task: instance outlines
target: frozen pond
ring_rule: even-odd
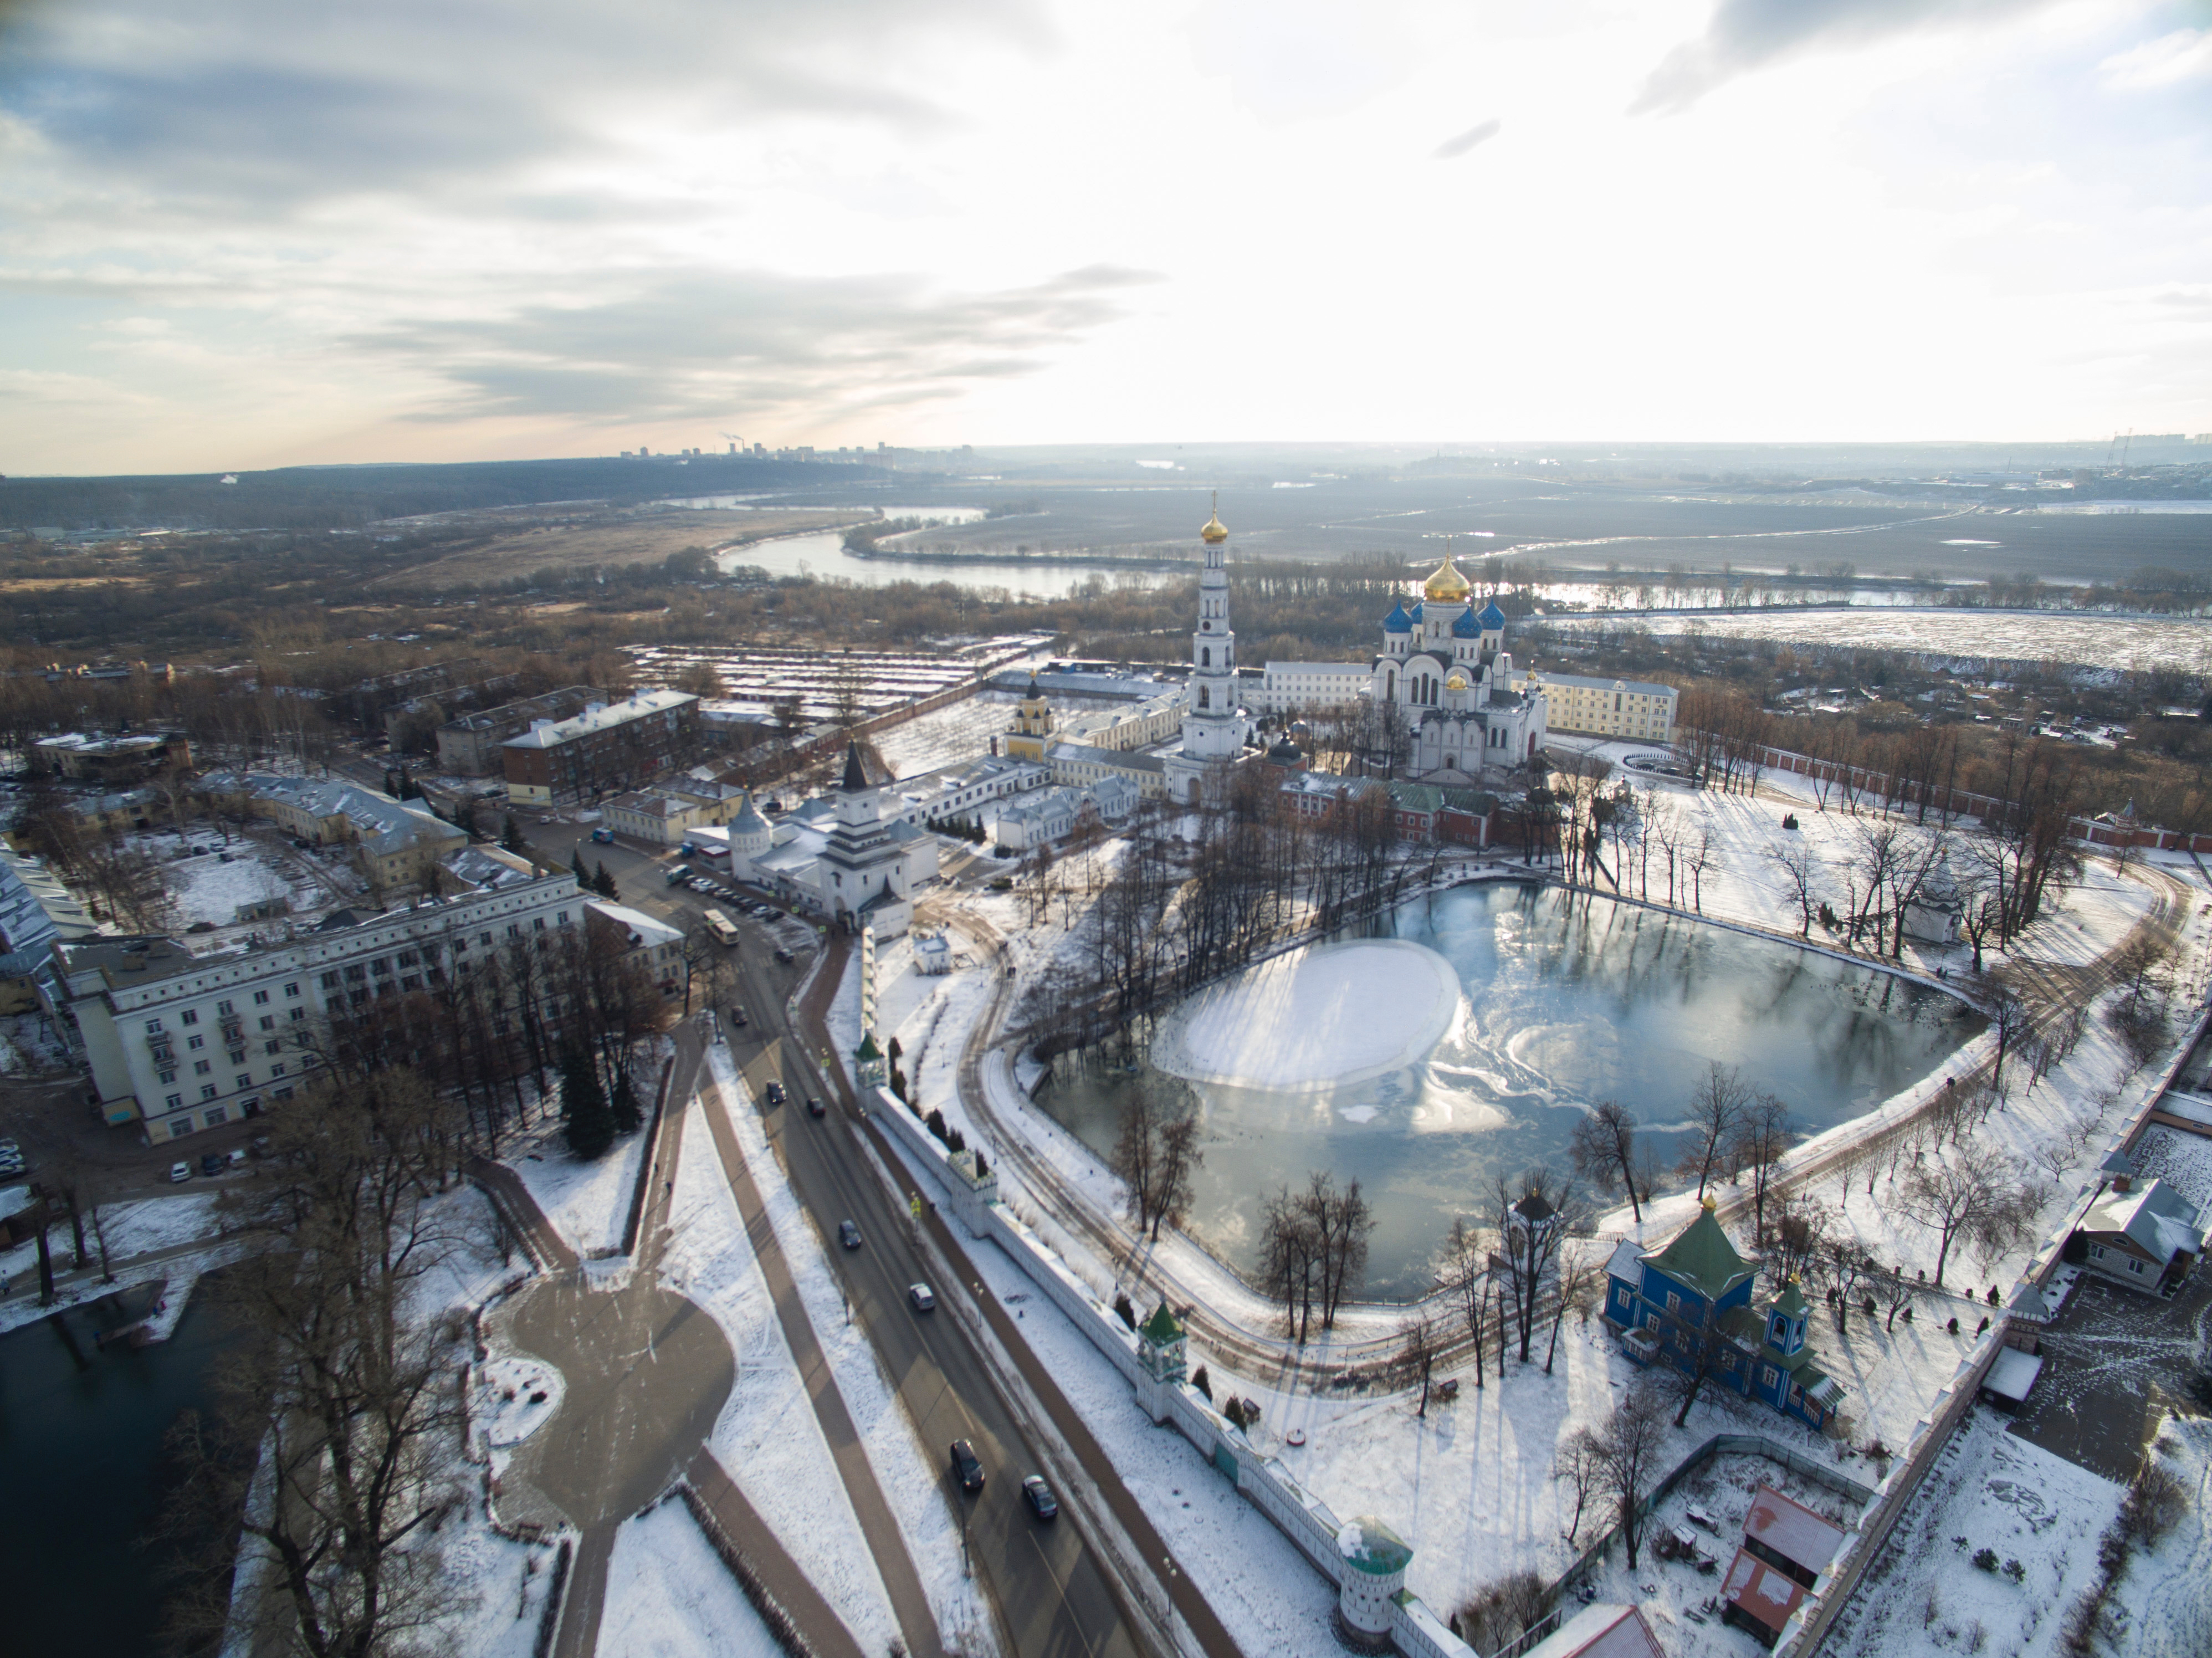
[[[1407,957],[1346,955],[1332,982],[1329,945],[1310,955],[1309,966],[1242,975],[1200,993],[1161,1023],[1159,1056],[1179,1077],[1143,1065],[1136,1078],[1084,1071],[1065,1058],[1038,1102],[1103,1157],[1112,1148],[1120,1091],[1139,1084],[1194,1102],[1204,1115],[1206,1158],[1194,1207],[1194,1232],[1232,1265],[1249,1265],[1263,1199],[1317,1169],[1361,1180],[1376,1210],[1367,1289],[1392,1297],[1419,1292],[1454,1215],[1479,1213],[1494,1174],[1540,1163],[1564,1173],[1573,1122],[1595,1101],[1615,1097],[1633,1108],[1667,1164],[1682,1148],[1681,1109],[1710,1060],[1730,1064],[1789,1103],[1794,1127],[1811,1134],[1859,1114],[1927,1076],[1982,1027],[1980,1020],[1949,998],[1875,971],[1766,939],[1536,888],[1490,884],[1460,888],[1405,908],[1380,932],[1445,963],[1461,993],[1448,1020],[1431,1018],[1428,971]],[[1328,1080],[1327,1043],[1311,1035],[1323,1018],[1364,1032],[1349,1083]]]

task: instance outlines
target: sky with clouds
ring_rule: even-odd
[[[1113,7],[1039,0],[398,0],[342,9],[271,0],[0,0],[0,471],[183,471],[337,460],[471,459],[747,443],[2020,438],[2212,429],[2212,0],[1127,0]]]

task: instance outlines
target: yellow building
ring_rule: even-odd
[[[1003,744],[1006,757],[1043,763],[1047,758],[1047,750],[1051,740],[1052,716],[1045,697],[1032,674],[1027,693],[1018,704],[1013,725]]]
[[[1673,687],[1650,682],[1635,682],[1541,671],[1532,675],[1547,700],[1549,729],[1661,744],[1672,742],[1678,695]]]

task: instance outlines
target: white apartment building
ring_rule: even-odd
[[[1662,744],[1672,743],[1678,694],[1674,688],[1650,682],[1633,682],[1538,671],[1532,675],[1547,701],[1549,729]]]
[[[328,1012],[366,1003],[373,995],[415,992],[533,932],[582,925],[583,902],[570,872],[562,872],[366,917],[341,910],[317,930],[284,943],[198,958],[168,938],[98,938],[54,945],[59,984],[52,1012],[70,1029],[86,1054],[99,1107],[111,1125],[143,1120],[148,1141],[157,1144],[258,1113],[266,1102],[289,1099],[314,1063],[304,1042]]]
[[[1269,660],[1255,690],[1249,693],[1253,706],[1263,713],[1278,714],[1291,711],[1307,713],[1357,702],[1368,688],[1371,675],[1370,662],[1310,662]]]

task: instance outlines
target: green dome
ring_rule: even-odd
[[[1413,1552],[1385,1522],[1371,1515],[1359,1515],[1340,1528],[1336,1538],[1340,1554],[1354,1568],[1370,1576],[1385,1576],[1404,1572]]]

